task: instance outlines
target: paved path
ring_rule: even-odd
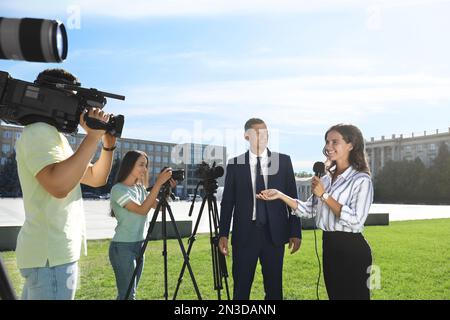
[[[405,205],[383,204],[373,204],[370,211],[372,213],[389,213],[389,217],[390,221],[397,221],[427,219],[446,218],[450,218],[450,206]],[[84,203],[86,215],[87,231],[88,240],[112,238],[116,224],[116,220],[109,216],[110,206],[108,200],[85,200]],[[23,224],[24,218],[23,204],[22,199],[16,199],[2,198],[0,201],[0,226],[19,226]],[[191,203],[183,201],[178,202],[174,202],[170,204],[176,221],[193,220],[193,227],[197,219],[198,213],[200,209],[201,202],[195,202],[193,217],[188,216]],[[206,207],[203,212],[197,233],[202,233],[209,232],[208,212]],[[218,209],[220,212],[220,203],[218,203]],[[160,214],[157,221],[162,219]],[[151,213],[153,216],[153,209]]]

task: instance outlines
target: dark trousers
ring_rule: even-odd
[[[337,232],[329,232],[323,231],[323,265],[324,279],[328,295],[330,300],[370,300],[370,290],[368,286],[369,278],[368,268],[372,265],[371,249],[361,233]]]
[[[282,289],[282,275],[284,251],[284,245],[277,246],[273,244],[268,225],[262,226],[253,223],[249,231],[250,235],[247,243],[234,244],[232,249],[233,263],[232,270],[234,285],[234,291],[233,300],[247,300],[249,299],[257,263],[259,258],[261,264],[264,284],[265,296],[265,300],[282,300],[283,296]]]

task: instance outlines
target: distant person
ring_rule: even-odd
[[[221,204],[219,228],[219,248],[224,255],[228,255],[228,242],[231,220],[233,220],[231,245],[233,262],[232,269],[234,285],[233,298],[237,300],[249,300],[251,289],[258,260],[261,262],[266,300],[283,300],[282,281],[283,262],[286,242],[292,250],[292,254],[300,248],[301,240],[301,224],[299,218],[291,214],[285,204],[280,201],[269,203],[256,199],[256,194],[267,188],[277,188],[295,198],[297,196],[295,180],[292,164],[289,156],[272,152],[267,148],[268,140],[267,126],[262,119],[252,118],[247,121],[244,127],[245,131],[244,136],[250,145],[249,151],[229,161],[226,171],[225,184]]]
[[[103,130],[93,130],[86,125],[83,117],[86,112],[91,117],[107,123],[110,116],[98,108],[92,108],[80,114],[80,126],[86,131],[86,135],[77,150],[73,152],[67,138],[53,126],[43,122],[37,122],[25,126],[22,133],[15,145],[19,179],[23,193],[25,213],[25,221],[18,235],[16,253],[18,266],[25,281],[21,299],[56,300],[75,299],[78,275],[78,264],[82,242],[86,250],[85,222],[80,183],[95,187],[106,185],[111,168],[116,138]],[[38,75],[36,82],[41,83],[44,79],[60,83],[77,84],[77,79],[72,74],[62,69],[46,69]],[[91,161],[98,147],[101,139],[103,146],[99,159],[93,165]]]
[[[325,133],[325,145],[323,152],[327,159],[328,174],[319,179],[318,177],[312,177],[312,191],[315,197],[319,199],[315,218],[317,227],[323,230],[323,270],[325,283],[328,295],[331,300],[344,299],[370,300],[370,290],[368,286],[369,271],[372,264],[371,250],[362,233],[373,199],[373,189],[369,167],[367,163],[363,135],[356,126],[339,124],[332,127]],[[295,210],[296,215],[310,218],[315,216],[312,214],[313,196],[306,202],[295,199],[276,189],[271,189],[260,192],[257,199],[272,200],[280,199]]]
[[[112,214],[117,220],[117,225],[114,236],[110,244],[109,253],[110,261],[114,271],[118,293],[117,300],[124,300],[136,266],[136,262],[147,234],[149,223],[148,214],[151,208],[156,208],[157,202],[157,197],[161,188],[166,181],[170,180],[172,188],[175,186],[175,181],[171,179],[172,173],[171,168],[167,168],[158,175],[156,182],[150,193],[146,190],[149,179],[148,174],[148,168],[149,162],[147,156],[143,151],[127,151],[120,165],[114,186],[111,191],[110,203],[111,203]],[[134,300],[136,295],[137,288],[143,268],[144,260],[140,266],[133,284],[132,289],[128,298]]]

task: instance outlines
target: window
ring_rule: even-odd
[[[161,152],[161,148],[162,150],[161,145],[156,145],[156,150],[155,148],[156,152]]]
[[[2,157],[0,161],[0,163],[2,166],[6,164],[7,160],[7,158],[6,157]]]
[[[139,143],[139,150],[144,151],[144,153],[146,149],[146,145],[141,143],[140,145]]]
[[[21,135],[21,133],[20,132],[16,132],[16,139],[19,139]]]
[[[6,140],[7,139],[11,138],[11,136],[12,136],[10,131],[4,131],[3,136]]]
[[[169,152],[169,147],[167,146],[163,146],[162,149],[163,152]]]
[[[155,156],[155,163],[161,163],[161,157],[159,156]]]
[[[164,164],[168,164],[169,160],[168,161],[168,157],[164,157],[163,156],[162,161]]]
[[[129,142],[125,142],[124,145],[125,148],[128,149],[130,148],[130,143]]]
[[[8,144],[3,144],[2,147],[2,152],[5,153],[9,153],[11,149],[10,145]]]
[[[151,144],[147,145],[147,151],[149,152],[153,152],[154,148],[155,147]]]
[[[429,150],[432,151],[436,151],[436,144],[430,144],[429,146]]]

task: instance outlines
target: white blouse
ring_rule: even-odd
[[[336,217],[328,206],[323,201],[317,200],[314,196],[314,209],[313,206],[313,195],[305,202],[297,200],[298,208],[292,213],[300,217],[310,218],[315,217],[317,227],[325,231],[339,231],[357,233],[362,232],[373,200],[373,187],[371,179],[367,173],[359,172],[351,166],[340,175],[336,179],[332,185],[332,177],[328,175],[323,176],[321,179],[326,192],[342,206],[340,218]]]

